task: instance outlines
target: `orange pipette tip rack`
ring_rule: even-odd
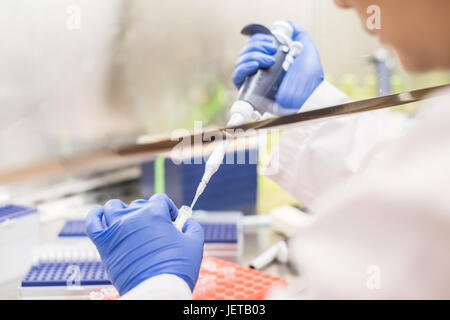
[[[230,262],[215,258],[209,257],[203,259],[198,280],[193,292],[193,300],[259,300],[264,299],[270,289],[280,286],[287,286],[287,282],[284,279],[267,274],[260,271],[240,266]]]

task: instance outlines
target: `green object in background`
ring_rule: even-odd
[[[394,93],[398,93],[404,90],[404,85],[403,80],[401,76],[397,74],[393,74],[391,78],[391,82],[392,92]]]
[[[213,121],[213,120],[221,110],[222,111],[226,106],[227,96],[227,90],[224,84],[216,80],[214,88],[214,93],[210,97],[203,107],[204,109],[203,113],[204,119],[209,122]]]
[[[367,74],[364,78],[364,95],[363,99],[367,99],[369,98],[376,97],[377,95],[377,85],[378,81],[376,75],[371,73],[372,74]]]
[[[259,174],[258,177],[257,205],[257,214],[266,214],[270,212],[274,208],[286,205],[301,205],[295,198],[269,178],[265,176]]]
[[[191,127],[195,120],[202,120],[206,126],[207,125],[214,122],[214,121],[227,106],[227,89],[224,83],[218,80],[212,80],[209,87],[204,90],[203,94],[199,100],[191,101],[192,106],[190,108],[191,112],[189,117],[186,118],[186,127]]]
[[[324,76],[324,80],[330,83],[331,84],[335,85],[335,80],[333,76],[329,74],[325,74]]]
[[[154,164],[154,192],[157,193],[165,193],[165,158],[161,156],[159,156],[155,159]]]
[[[279,139],[282,133],[281,131],[273,132],[266,135],[267,144],[259,146],[258,159],[258,169],[257,192],[257,214],[267,214],[273,209],[277,207],[289,204],[292,205],[299,205],[298,201],[268,177],[261,174],[261,169],[267,167],[270,161],[270,156],[274,147],[278,144]]]
[[[339,89],[345,93],[348,96],[353,99],[355,99],[356,94],[357,80],[356,76],[353,74],[345,74],[341,77],[340,82]]]

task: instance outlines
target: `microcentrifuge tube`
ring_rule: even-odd
[[[182,232],[185,222],[192,216],[192,210],[190,207],[186,206],[183,206],[179,209],[177,218],[174,222],[174,226],[181,232]]]

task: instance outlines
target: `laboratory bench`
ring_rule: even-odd
[[[84,219],[86,213],[94,203],[103,203],[112,198],[118,198],[127,203],[142,197],[142,168],[128,167],[121,170],[116,170],[87,178],[78,179],[70,178],[58,184],[53,182],[38,187],[34,186],[27,186],[28,190],[23,191],[24,197],[16,199],[18,203],[28,204],[37,207],[39,214],[39,247],[57,245],[61,239],[58,239],[58,234],[68,219]],[[242,235],[243,245],[240,249],[239,264],[248,268],[251,261],[273,245],[283,239],[281,235],[274,232],[267,223],[253,224],[247,225],[243,222]],[[260,270],[273,276],[277,276],[286,280],[292,292],[299,292],[305,287],[303,279],[288,266],[280,263],[275,262]],[[20,299],[20,286],[25,274],[16,279],[0,285],[0,299]],[[30,192],[30,190],[39,190],[39,192]]]
[[[244,227],[243,238],[243,251],[240,264],[244,266],[248,266],[251,260],[274,244],[282,239],[282,236],[274,232],[267,226],[253,226],[248,228]],[[304,282],[302,278],[292,270],[290,266],[274,262],[263,269],[262,271],[269,274],[283,278],[287,281],[289,286],[294,292],[298,292],[304,288]],[[41,223],[40,230],[40,245],[51,244],[57,240],[57,235],[65,221],[60,219]],[[20,299],[20,285],[23,277],[21,277],[0,285],[0,299]]]

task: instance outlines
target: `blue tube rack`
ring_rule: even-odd
[[[60,232],[59,231],[58,237],[83,237],[87,236],[85,224],[85,220],[68,220],[64,225]]]
[[[112,285],[101,262],[95,261],[97,262],[50,262],[40,263],[34,266],[32,266],[22,281],[22,287],[68,286],[68,281],[70,281],[78,279],[81,286],[108,285]],[[74,275],[75,270],[79,270],[79,273]]]
[[[200,223],[204,230],[205,239],[205,243],[237,243],[238,239],[238,234],[237,225],[234,223]],[[65,224],[57,236],[62,237],[83,237],[87,236],[85,226],[85,220],[68,220]]]
[[[29,207],[11,204],[3,206],[0,207],[0,223],[4,221],[18,218],[22,217],[26,215],[37,213],[37,209]]]
[[[205,243],[238,243],[238,236],[237,225],[232,223],[200,223],[204,231]]]

